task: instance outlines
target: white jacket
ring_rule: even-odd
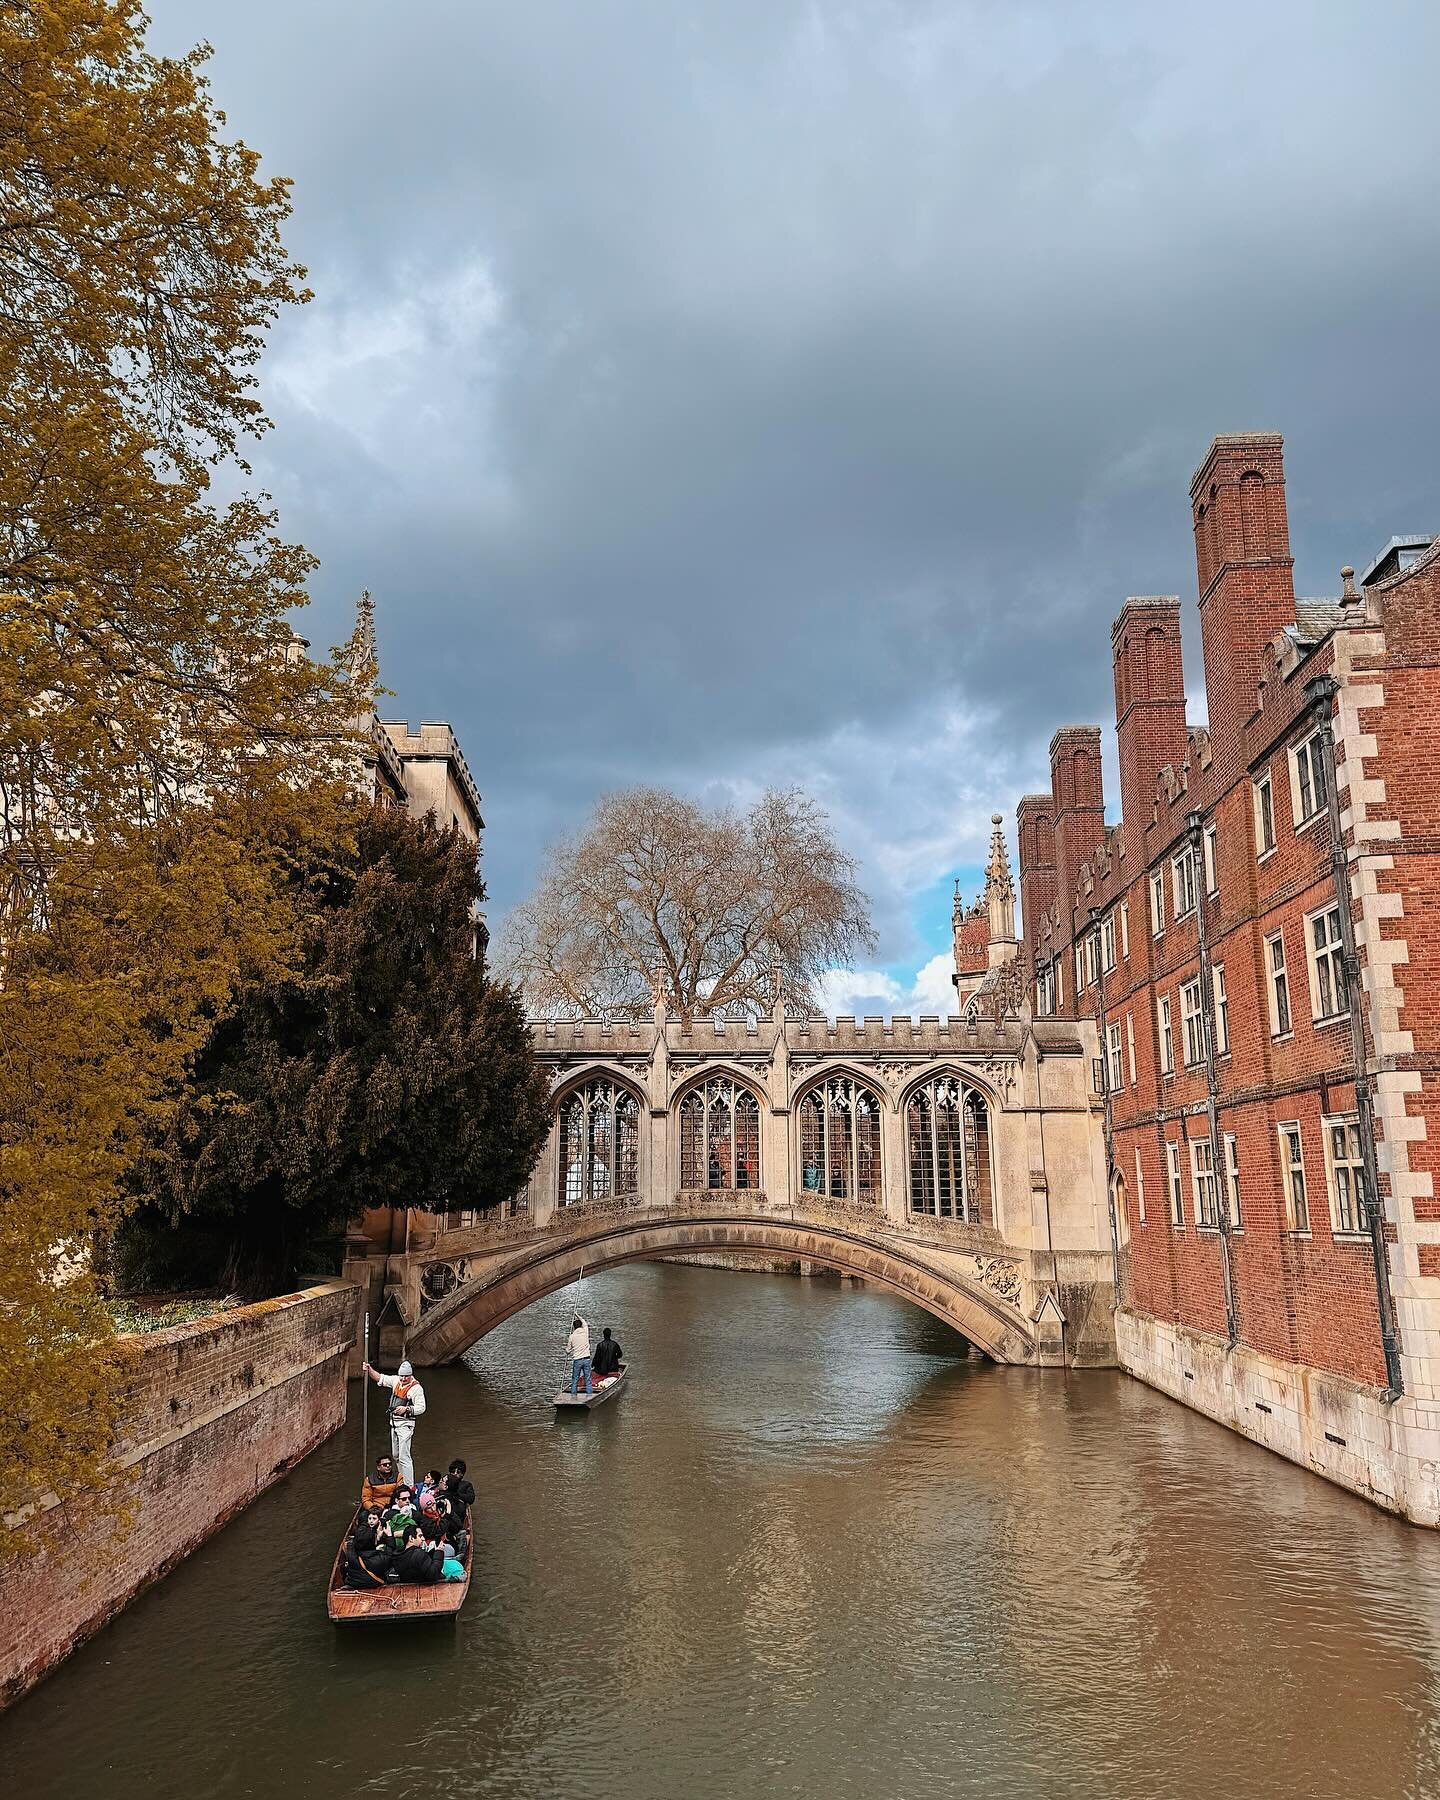
[[[567,1350],[572,1360],[588,1357],[592,1354],[588,1327],[582,1319],[581,1325],[572,1330],[567,1341]]]
[[[408,1378],[410,1385],[404,1399],[409,1400],[413,1407],[413,1416],[417,1418],[426,1411],[426,1401],[423,1389],[419,1382],[413,1376]],[[398,1375],[377,1374],[378,1384],[393,1391],[401,1379]]]

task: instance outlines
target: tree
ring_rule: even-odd
[[[845,965],[874,942],[866,898],[855,883],[856,862],[837,847],[822,809],[797,791],[770,791],[747,814],[706,810],[663,789],[637,788],[603,798],[583,836],[552,848],[537,892],[507,920],[499,956],[535,1011],[563,1016],[642,1016],[661,1000],[682,1019],[767,1012],[777,995],[793,1006],[813,1008],[816,981],[828,968]]]
[[[300,877],[316,901],[300,968],[247,986],[196,1059],[192,1090],[141,1171],[148,1202],[123,1230],[130,1254],[168,1244],[177,1225],[208,1266],[188,1270],[252,1295],[282,1290],[297,1278],[318,1241],[337,1235],[365,1209],[400,1199],[428,1210],[494,1206],[523,1188],[549,1129],[549,1085],[532,1051],[526,1019],[514,990],[489,979],[476,953],[474,907],[484,896],[472,845],[460,832],[378,806],[359,823],[357,861],[338,856],[313,860]]]
[[[291,621],[312,562],[283,540],[264,496],[210,502],[211,471],[267,424],[254,392],[254,365],[278,308],[306,297],[279,235],[290,205],[284,182],[261,180],[253,151],[227,140],[203,78],[203,50],[177,61],[150,56],[134,0],[0,0],[0,734],[0,1357],[16,1403],[0,1409],[0,1512],[101,1485],[118,1402],[114,1356],[83,1248],[114,1226],[121,1178],[137,1144],[175,1111],[191,1057],[251,971],[286,966],[297,947],[294,889],[269,848],[280,816],[298,840],[333,834],[356,748],[353,720],[370,714],[365,678],[298,656]]]

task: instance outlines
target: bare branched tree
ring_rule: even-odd
[[[499,966],[520,985],[533,1012],[548,1016],[644,1016],[660,1000],[682,1018],[755,1015],[769,1010],[778,995],[792,1009],[814,1010],[815,983],[828,968],[849,966],[857,953],[875,946],[867,899],[855,882],[857,863],[836,845],[823,810],[798,791],[769,791],[747,814],[706,810],[668,791],[641,787],[605,797],[585,833],[551,848],[537,892],[509,917],[498,948]]]

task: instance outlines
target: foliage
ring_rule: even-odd
[[[164,1234],[182,1222],[208,1230],[221,1260],[208,1273],[224,1287],[254,1296],[292,1285],[314,1240],[340,1233],[359,1212],[400,1198],[422,1208],[489,1207],[514,1195],[527,1180],[548,1129],[548,1084],[533,1054],[524,1014],[513,990],[489,980],[475,953],[475,905],[484,897],[472,844],[456,830],[377,806],[359,824],[357,866],[336,857],[310,874],[318,902],[307,931],[302,967],[247,985],[196,1061],[194,1088],[145,1171],[150,1201],[125,1228],[125,1236]]]
[[[874,944],[866,898],[855,883],[856,863],[836,846],[821,808],[796,791],[769,791],[747,814],[709,810],[661,789],[639,788],[607,796],[583,836],[551,849],[538,891],[507,920],[500,956],[536,1011],[564,1016],[641,1016],[661,1000],[682,1018],[754,1015],[768,1010],[777,997],[809,1010],[819,976]]]
[[[0,0],[0,719],[0,1353],[12,1399],[0,1412],[1,1512],[48,1491],[61,1498],[101,1484],[120,1405],[117,1362],[84,1249],[114,1226],[118,1183],[138,1141],[160,1129],[183,1093],[186,1066],[247,972],[285,965],[297,947],[294,884],[275,858],[277,813],[294,843],[331,835],[373,673],[359,653],[349,674],[297,656],[289,619],[312,565],[305,552],[282,541],[264,499],[209,500],[211,470],[266,424],[253,391],[253,368],[278,307],[305,296],[278,234],[289,205],[285,183],[259,179],[254,152],[225,138],[202,75],[203,52],[173,62],[145,51],[144,17],[130,0]]]
[[[117,1331],[127,1333],[151,1333],[212,1316],[229,1310],[237,1303],[227,1298],[208,1297],[194,1300],[173,1300],[151,1303],[135,1300],[113,1300],[106,1303],[106,1310]]]

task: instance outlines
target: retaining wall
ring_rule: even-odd
[[[17,1698],[152,1582],[161,1577],[345,1422],[346,1357],[354,1341],[360,1294],[351,1283],[331,1283],[131,1339],[138,1351],[113,1490],[71,1506],[68,1527],[54,1543],[0,1571],[0,1708]]]

